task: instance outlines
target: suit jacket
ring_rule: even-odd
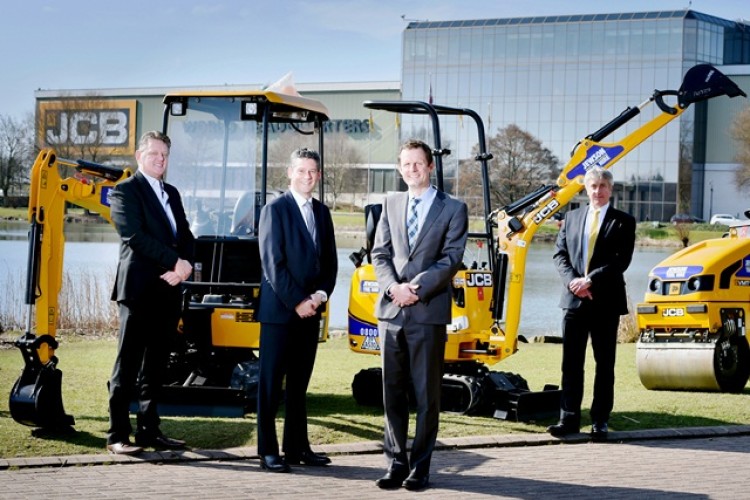
[[[263,275],[261,283],[260,300],[258,317],[259,321],[269,323],[285,323],[298,317],[294,308],[308,296],[319,290],[325,291],[330,298],[335,285],[338,266],[334,229],[329,209],[316,199],[312,200],[316,229],[317,245],[313,242],[299,208],[291,192],[287,191],[284,195],[274,199],[262,208],[259,223],[259,244]]]
[[[467,237],[468,219],[466,204],[438,191],[412,250],[409,249],[406,227],[408,192],[400,192],[386,197],[376,232],[373,248],[371,253],[380,289],[380,293],[376,306],[376,316],[381,320],[392,320],[402,311],[385,293],[392,284],[409,282],[420,286],[416,292],[420,300],[410,307],[411,318],[416,322],[427,324],[449,324],[451,320],[451,302],[450,283],[453,276],[461,266]]]
[[[595,244],[589,268],[588,276],[592,282],[590,289],[597,307],[609,308],[621,315],[628,313],[624,273],[630,264],[634,250],[636,221],[631,215],[615,209],[610,205],[602,222]],[[583,248],[585,221],[588,205],[568,212],[558,235],[553,259],[562,279],[563,290],[559,305],[563,309],[577,309],[586,299],[579,298],[569,290],[568,285],[573,279],[585,276]]]
[[[116,185],[110,192],[111,218],[116,230],[120,236],[120,253],[112,299],[117,301],[137,300],[145,294],[164,284],[178,291],[180,287],[171,287],[159,278],[165,272],[174,268],[178,258],[193,261],[194,238],[190,230],[178,190],[165,182],[164,188],[169,197],[169,203],[175,219],[177,230],[175,235],[164,208],[143,174],[138,170],[135,175]]]

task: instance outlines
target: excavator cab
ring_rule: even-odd
[[[257,384],[257,355],[260,326],[256,318],[261,275],[257,227],[262,206],[288,186],[286,174],[292,143],[319,150],[323,169],[323,123],[328,120],[328,109],[318,101],[300,96],[292,86],[283,81],[264,90],[231,90],[170,93],[165,96],[162,128],[172,141],[168,179],[179,191],[196,240],[193,277],[183,284],[183,310],[177,332],[164,332],[174,338],[160,405],[161,415],[241,416],[254,409]],[[58,368],[56,331],[64,245],[63,217],[65,203],[84,207],[109,219],[108,191],[131,171],[80,161],[61,160],[52,150],[42,150],[33,167],[29,211],[31,225],[26,299],[30,312],[26,332],[17,342],[26,364],[10,395],[10,411],[16,422],[35,427],[63,429],[72,427],[75,418],[65,413],[62,402],[62,373]],[[327,340],[328,316],[326,309],[321,320],[319,341]],[[74,166],[78,172],[75,176],[62,177],[60,166]],[[323,199],[323,183],[319,183],[319,197]]]
[[[480,116],[473,110],[416,101],[365,101],[365,108],[403,114],[426,115],[432,132],[431,138],[435,165],[434,182],[439,191],[444,189],[443,159],[452,152],[441,144],[441,118],[455,117],[473,122],[477,137],[477,152],[474,157],[482,186],[482,228],[469,233],[462,267],[452,279],[452,323],[447,326],[441,405],[443,411],[462,414],[487,414],[503,419],[526,420],[542,418],[558,412],[559,392],[556,386],[548,385],[541,391],[531,392],[525,379],[516,374],[491,371],[487,368],[517,351],[517,338],[514,331],[503,334],[500,324],[503,312],[506,262],[497,258],[495,227],[491,211],[488,163],[493,155],[487,150],[484,125]],[[370,254],[381,207],[377,204],[366,208],[366,247],[350,256],[356,267],[350,287],[348,339],[351,350],[357,353],[380,354],[380,342],[374,311],[379,290]],[[361,404],[383,404],[379,369],[368,369],[357,374],[352,385],[354,398]]]

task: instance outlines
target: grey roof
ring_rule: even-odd
[[[418,21],[410,22],[406,29],[450,28],[465,27],[503,26],[534,24],[611,21],[649,20],[682,18],[687,19],[695,19],[727,27],[735,27],[739,25],[749,26],[745,22],[732,21],[687,9],[681,10],[621,13],[560,15],[488,19],[441,21]]]

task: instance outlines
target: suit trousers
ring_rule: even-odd
[[[181,297],[179,288],[157,286],[158,291],[138,301],[123,301],[119,303],[120,327],[117,353],[109,385],[109,405],[110,421],[107,440],[109,444],[126,441],[132,431],[129,414],[129,408],[131,400],[138,399],[138,405],[136,437],[148,439],[159,434],[158,398],[165,374],[171,348],[175,339],[177,326],[179,320]]]
[[[257,433],[258,442],[257,449],[259,455],[279,455],[279,448],[275,420],[282,397],[282,382],[286,379],[284,394],[285,398],[285,419],[283,435],[283,449],[286,454],[298,454],[310,450],[307,429],[307,415],[306,396],[317,352],[319,333],[319,316],[308,318],[297,318],[285,324],[262,323],[260,341],[260,366],[257,415],[258,425]]]
[[[620,317],[619,312],[607,308],[588,299],[578,308],[564,310],[563,326],[562,381],[562,389],[560,422],[580,427],[582,401],[584,389],[584,369],[588,339],[590,335],[596,368],[592,403],[590,413],[592,422],[607,422],[614,404],[615,361],[616,355],[617,334]]]
[[[385,419],[384,450],[390,469],[404,467],[423,475],[429,473],[431,458],[438,433],[441,389],[446,333],[445,325],[422,324],[409,321],[409,307],[402,310],[394,320],[379,322],[382,364]],[[407,459],[407,443],[409,420],[409,384],[413,384],[416,406],[416,428],[410,455]]]

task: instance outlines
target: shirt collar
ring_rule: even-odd
[[[421,203],[430,202],[434,199],[437,194],[437,190],[434,186],[430,185],[421,195],[416,197],[409,194],[408,196],[409,202],[413,199],[419,199]]]
[[[293,189],[290,188],[290,191],[298,206],[301,207],[308,201],[312,201],[312,196],[308,199],[303,196],[299,193],[298,193]]]
[[[601,215],[605,214],[607,210],[609,207],[610,203],[607,203],[599,209],[598,209],[600,213]],[[589,204],[588,213],[593,214],[597,209],[596,209],[591,205],[590,206]]]
[[[162,187],[163,181],[149,175],[142,170],[141,172],[148,182],[152,189],[159,194],[163,189]]]

